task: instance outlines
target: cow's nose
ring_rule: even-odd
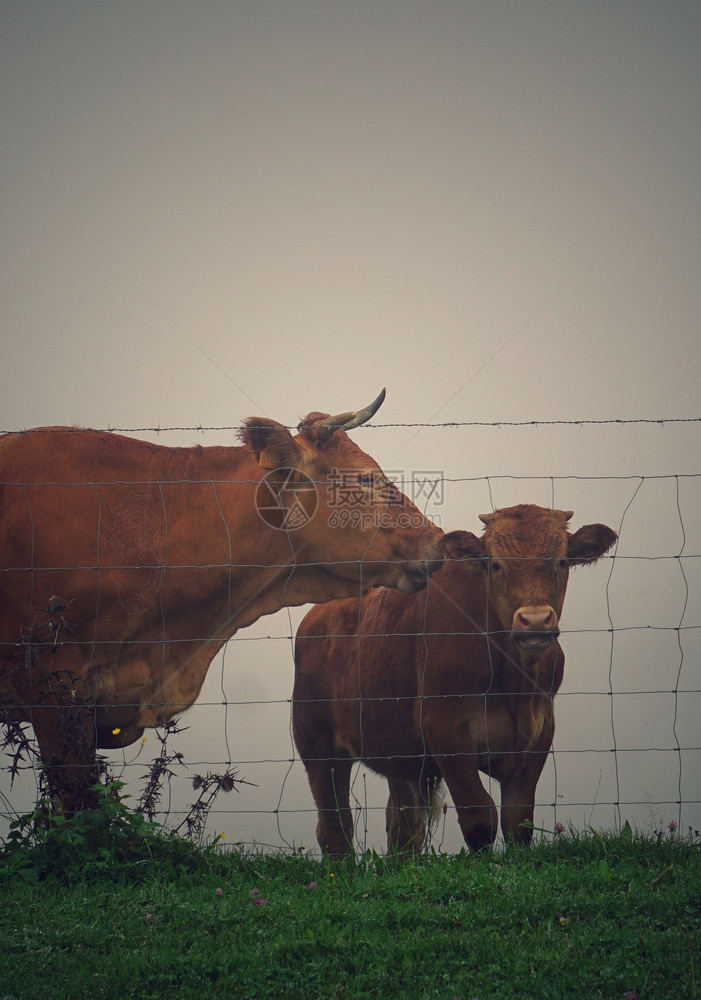
[[[514,626],[525,631],[548,631],[552,629],[556,622],[556,616],[554,610],[550,607],[545,607],[541,608],[522,608],[516,613]]]
[[[511,634],[512,638],[520,648],[538,654],[548,647],[559,634],[559,624],[557,615],[554,609],[548,605],[524,606],[518,609],[514,615]]]

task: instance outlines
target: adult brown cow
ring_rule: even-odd
[[[486,526],[482,538],[461,530],[445,535],[443,545],[449,561],[432,577],[425,592],[409,598],[390,591],[375,591],[360,600],[348,599],[310,610],[297,631],[293,719],[294,739],[305,766],[318,812],[317,838],[321,847],[335,857],[351,851],[353,828],[348,785],[354,760],[359,760],[389,780],[388,849],[419,851],[424,843],[426,817],[442,780],[448,785],[466,843],[476,851],[494,842],[498,821],[496,807],[478,775],[481,770],[501,783],[501,827],[505,839],[526,842],[530,839],[536,786],[552,743],[554,728],[553,699],[563,677],[564,657],[557,639],[570,566],[594,562],[613,545],[617,533],[602,524],[586,525],[571,535],[566,528],[572,513],[523,504],[480,517]]]
[[[97,779],[95,749],[128,745],[141,737],[144,728],[161,725],[194,703],[213,657],[236,630],[286,606],[346,597],[380,585],[411,593],[425,585],[428,574],[439,565],[438,543],[443,534],[385,479],[377,463],[354,444],[344,432],[369,420],[384,399],[384,390],[369,408],[333,416],[313,412],[299,426],[296,437],[273,419],[250,418],[242,432],[243,447],[170,448],[103,432],[50,428],[5,436],[0,442],[0,699],[5,721],[32,723],[54,797],[68,813],[94,802],[90,789]],[[344,512],[338,487],[339,474],[355,488]]]

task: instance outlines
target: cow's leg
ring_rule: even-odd
[[[435,790],[435,782],[423,789],[421,784],[413,780],[394,776],[388,778],[389,796],[386,811],[387,848],[389,852],[396,850],[402,853],[410,852],[416,854],[422,850],[425,841],[427,816],[432,806]]]
[[[95,746],[94,709],[87,692],[79,680],[66,673],[49,675],[40,690],[35,688],[30,718],[37,740],[51,798],[57,809],[67,815],[97,806],[97,796],[93,787],[99,782]]]
[[[426,817],[428,805],[422,796],[420,787],[413,781],[395,777],[388,779],[389,795],[386,811],[387,851],[420,853],[425,839]]]
[[[317,839],[322,851],[334,858],[343,857],[353,852],[353,819],[350,806],[350,782],[353,760],[346,751],[337,747],[334,724],[329,708],[332,702],[315,691],[311,701],[307,690],[303,699],[299,694],[300,680],[298,673],[293,694],[293,710],[292,717],[294,741],[304,765],[318,814]]]
[[[477,767],[462,755],[455,754],[448,757],[435,757],[455,805],[459,823],[466,843],[474,852],[493,845],[498,829],[498,814],[495,804],[482,783]]]
[[[547,748],[527,751],[525,764],[512,775],[501,781],[501,826],[505,841],[527,844],[531,841],[536,787],[548,756],[551,741],[548,737]]]
[[[345,857],[353,851],[353,820],[350,804],[350,780],[353,762],[350,758],[335,759],[305,759],[304,762],[310,786],[318,812],[317,835],[318,842],[323,851],[333,858]]]

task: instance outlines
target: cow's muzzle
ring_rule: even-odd
[[[407,562],[401,564],[402,576],[396,588],[402,593],[407,594],[412,594],[417,592],[426,587],[430,575],[443,565],[443,560],[421,560],[417,561]]]
[[[555,610],[549,605],[520,607],[513,616],[511,637],[521,650],[539,652],[547,648],[559,635],[559,622]]]

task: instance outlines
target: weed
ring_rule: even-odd
[[[0,878],[5,882],[15,877],[31,882],[41,882],[50,878],[65,883],[83,881],[87,878],[115,877],[124,882],[137,875],[146,863],[178,865],[199,862],[199,855],[194,845],[165,831],[159,825],[146,820],[142,814],[129,809],[121,794],[122,782],[112,781],[94,786],[98,804],[95,809],[86,809],[68,818],[53,810],[49,798],[42,799],[32,812],[16,819],[11,825],[10,832],[0,852]]]

